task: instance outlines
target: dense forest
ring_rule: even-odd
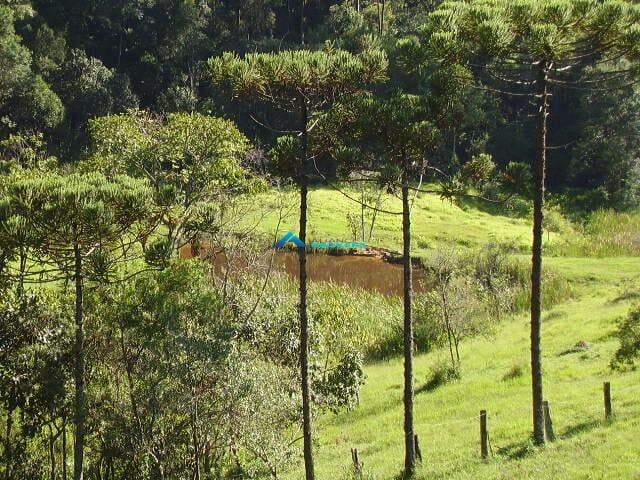
[[[418,34],[427,15],[440,3],[432,0],[400,1],[185,1],[45,1],[6,1],[2,11],[2,96],[0,100],[2,149],[5,157],[24,143],[39,137],[46,152],[70,163],[86,155],[89,144],[88,120],[138,107],[162,115],[183,110],[233,118],[254,143],[258,152],[269,149],[269,131],[259,127],[249,116],[247,107],[239,106],[207,80],[206,60],[224,52],[273,52],[299,48],[339,48],[354,52],[375,41],[392,56],[397,40]],[[637,86],[632,83],[613,90],[608,88],[567,88],[553,98],[551,122],[563,127],[549,139],[554,148],[549,165],[548,186],[556,192],[581,191],[572,199],[586,209],[607,205],[629,208],[637,202],[640,105]],[[493,98],[478,90],[468,92],[454,128],[443,136],[437,155],[446,164],[453,154],[463,163],[479,151],[489,151],[501,168],[530,156],[535,147],[531,139],[535,123],[527,118],[527,102],[513,96]],[[616,68],[593,59],[580,68]],[[265,111],[263,120],[276,124],[276,112]],[[395,76],[385,88],[400,86],[405,79]],[[331,172],[333,166],[330,160],[324,166]],[[474,72],[481,79],[483,72]]]
[[[402,418],[394,423],[403,458],[384,459],[406,478],[422,478],[416,396],[467,378],[466,343],[496,335],[510,319],[526,316],[527,367],[514,366],[506,381],[529,372],[526,451],[539,451],[554,438],[548,408],[543,326],[555,318],[546,311],[580,295],[594,297],[596,274],[571,277],[589,257],[636,259],[640,252],[638,211],[640,200],[640,5],[636,0],[112,0],[0,0],[0,480],[319,478],[318,452],[328,444],[317,424],[358,410],[369,367],[382,360],[402,362],[394,388]],[[370,246],[331,250],[335,256],[360,256],[395,269],[400,287],[392,294],[312,280],[313,241],[336,234]],[[640,354],[637,306],[614,332],[597,336],[620,343],[615,353],[593,354],[609,372],[632,368]],[[417,385],[416,357],[444,351],[425,386]],[[331,478],[368,479],[355,449],[350,463]],[[618,277],[606,280],[629,289],[607,305],[624,305],[640,295]],[[562,258],[567,277],[542,267],[548,257]],[[280,250],[273,246],[288,228],[297,241]],[[319,206],[314,195],[329,191],[336,195]],[[277,262],[293,258],[293,275]]]

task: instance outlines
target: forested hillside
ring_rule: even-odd
[[[0,0],[0,480],[227,480],[236,479],[375,480],[445,478],[616,479],[640,476],[639,455],[640,273],[640,1],[629,0]]]
[[[207,81],[206,60],[224,52],[271,52],[302,48],[342,48],[355,52],[372,42],[382,45],[393,58],[395,41],[418,34],[429,12],[436,8],[438,1],[369,0],[349,1],[293,0],[144,0],[108,2],[97,1],[37,0],[30,2],[5,0],[1,15],[3,91],[0,101],[2,156],[33,143],[33,135],[42,135],[46,152],[70,163],[86,155],[89,144],[88,123],[89,119],[141,107],[160,115],[178,111],[194,111],[233,118],[256,145],[254,159],[267,149],[273,133],[250,119],[248,107],[239,105]],[[554,148],[548,174],[549,187],[558,193],[576,190],[570,201],[587,210],[603,206],[633,206],[637,200],[640,104],[637,84],[630,83],[617,88],[570,88],[553,97],[551,122],[562,127],[548,141]],[[526,116],[527,100],[516,96],[493,97],[481,90],[469,90],[456,113],[456,127],[442,137],[433,159],[446,166],[453,155],[462,164],[482,150],[491,153],[501,168],[529,157],[536,148],[531,137],[536,123]],[[261,122],[277,127],[279,114],[261,105]],[[618,70],[622,65],[604,65],[595,56],[580,68]],[[403,85],[404,78],[392,78],[385,88]],[[330,173],[335,169],[335,162],[326,158],[323,167]],[[487,72],[475,71],[478,80],[487,80]]]

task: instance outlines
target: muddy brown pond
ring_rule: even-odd
[[[403,268],[401,264],[390,262],[377,256],[355,255],[336,255],[320,253],[308,253],[307,258],[308,279],[313,282],[332,282],[383,294],[389,296],[401,296],[403,292]],[[299,264],[297,252],[291,251],[277,251],[274,257],[274,267],[297,279],[299,275]],[[414,288],[416,292],[426,291],[426,284],[424,272],[421,268],[414,267]],[[225,261],[220,256],[216,256],[216,263]],[[185,252],[182,256],[187,257],[192,256]]]

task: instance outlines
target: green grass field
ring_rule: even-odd
[[[463,208],[442,200],[435,194],[418,194],[412,214],[413,222],[413,243],[414,255],[419,256],[426,254],[429,250],[442,245],[456,245],[462,247],[479,247],[491,242],[508,244],[518,250],[527,249],[531,228],[526,220],[505,215],[495,215],[472,207]],[[347,198],[337,191],[329,188],[314,188],[309,192],[308,235],[311,240],[331,239],[351,241],[352,239],[347,218],[348,213],[360,215],[360,206]],[[378,213],[374,234],[370,243],[374,246],[384,247],[398,251],[401,249],[401,216],[388,213]],[[275,207],[276,200],[274,194],[265,194],[259,203],[264,209],[264,217],[260,219],[261,228],[273,233],[277,224],[278,217]],[[282,222],[279,231],[281,233],[291,230],[297,233],[298,227],[297,208],[292,211]],[[392,212],[401,212],[401,200],[386,194],[382,209]],[[285,204],[297,207],[298,199],[295,192],[286,192]]]
[[[535,449],[529,440],[531,430],[528,319],[524,314],[504,321],[490,337],[472,339],[462,345],[462,379],[430,391],[423,389],[431,368],[446,353],[438,350],[416,357],[416,428],[425,458],[416,478],[505,479],[640,479],[640,372],[619,373],[610,371],[609,362],[618,344],[613,334],[617,321],[639,297],[640,257],[629,256],[605,258],[556,256],[545,259],[546,264],[570,280],[576,293],[571,300],[544,312],[543,339],[545,397],[550,401],[557,442]],[[353,411],[319,417],[316,424],[316,466],[319,479],[350,478],[351,448],[358,448],[364,466],[363,479],[391,480],[397,477],[403,464],[402,362],[400,358],[366,365],[367,384],[362,388],[360,405]],[[529,221],[504,215],[494,215],[472,208],[463,209],[430,195],[422,195],[417,201],[413,217],[415,255],[428,255],[429,249],[446,243],[474,249],[490,242],[506,243],[525,258],[530,236]],[[358,212],[358,207],[333,190],[317,189],[310,194],[311,238],[349,238],[346,211]],[[400,218],[382,213],[372,244],[398,250]],[[488,410],[492,456],[486,461],[479,459],[479,410]],[[615,421],[604,422],[602,382],[611,380]],[[291,216],[282,223],[280,231],[296,230],[296,216]],[[385,201],[386,209],[400,208],[397,198]],[[267,216],[263,225],[267,230],[275,225],[275,217]],[[301,479],[301,470],[292,470],[286,478]],[[550,235],[548,243],[567,241],[559,235]],[[585,350],[573,349],[576,344],[584,341],[589,345]]]

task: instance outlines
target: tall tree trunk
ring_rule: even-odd
[[[66,427],[67,421],[66,417],[63,418],[62,435],[62,476],[63,480],[67,480],[67,444]]]
[[[56,467],[55,444],[55,437],[51,425],[47,428],[49,429],[49,446],[50,468],[50,480],[55,480],[57,475],[56,474]]]
[[[308,343],[309,331],[307,305],[307,272],[306,249],[307,206],[308,186],[307,171],[306,167],[308,152],[308,113],[305,100],[301,98],[301,107],[303,154],[299,183],[300,183],[300,217],[299,238],[306,246],[298,247],[299,265],[299,287],[300,303],[299,307],[300,323],[300,361],[303,416],[303,435],[305,468],[306,480],[315,480],[313,456],[311,406],[309,371],[309,347]]]
[[[412,307],[413,288],[412,281],[410,214],[408,166],[406,160],[402,177],[403,227],[403,253],[404,275],[404,423],[405,445],[405,475],[412,476],[415,470],[415,454],[413,408],[414,387],[413,380],[413,330]]]
[[[386,8],[385,0],[377,0],[378,25],[378,31],[379,35],[382,35],[384,30],[385,6]]]
[[[84,357],[84,336],[83,313],[83,290],[82,259],[80,247],[77,243],[74,247],[75,265],[75,279],[75,345],[74,352],[75,356],[74,377],[75,382],[74,435],[74,480],[83,480],[84,443],[85,429],[85,418],[86,414],[85,410]]]
[[[361,240],[364,244],[365,240],[365,205],[366,201],[365,196],[365,187],[362,183],[361,188],[361,206],[360,210],[361,210],[360,214],[361,218],[360,217],[361,225]]]
[[[303,45],[305,44],[305,1],[307,0],[299,0],[300,3],[299,8],[300,13],[299,14],[299,32],[300,44]]]
[[[533,238],[532,253],[531,292],[531,360],[532,382],[533,433],[535,444],[544,444],[545,440],[544,432],[543,395],[541,349],[541,303],[542,259],[543,213],[544,204],[546,156],[547,150],[547,128],[549,93],[546,62],[541,62],[539,69],[537,83],[537,92],[540,100],[538,116],[538,151],[533,166],[534,188]]]
[[[194,452],[194,467],[193,480],[201,480],[200,463],[200,443],[198,433],[198,411],[197,396],[195,387],[192,388],[192,437]]]
[[[5,480],[9,480],[12,476],[11,472],[13,463],[13,451],[11,439],[12,434],[13,422],[13,413],[14,409],[12,403],[12,399],[7,402],[6,426],[5,449]],[[15,396],[15,389],[14,394]]]

